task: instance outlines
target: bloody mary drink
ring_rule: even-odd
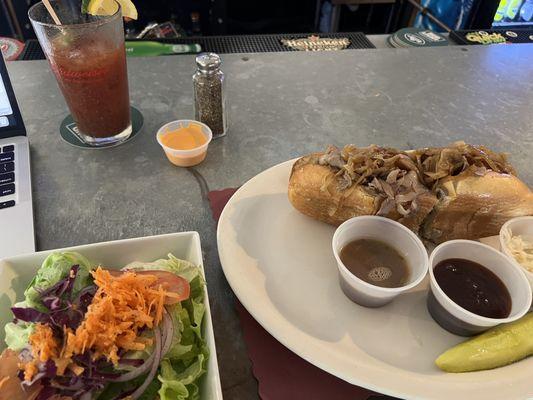
[[[48,59],[59,86],[77,126],[78,136],[88,144],[96,146],[112,145],[127,139],[132,132],[122,18],[118,4],[116,13],[108,16],[81,16],[78,7],[67,7],[57,1],[52,2],[62,22],[60,26],[53,23],[43,5],[39,3],[30,9],[29,15],[42,47]]]

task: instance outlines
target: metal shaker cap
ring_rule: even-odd
[[[215,53],[200,53],[196,58],[196,62],[198,69],[202,72],[207,73],[211,73],[217,71],[220,67],[222,62],[220,56]]]

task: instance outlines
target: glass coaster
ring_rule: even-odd
[[[60,133],[63,140],[67,142],[67,143],[76,147],[87,149],[100,149],[118,146],[129,141],[137,135],[142,130],[144,119],[142,113],[135,107],[131,106],[132,132],[130,136],[127,139],[120,142],[107,145],[93,146],[87,144],[81,140],[77,133],[77,126],[70,114],[61,122],[60,129]]]

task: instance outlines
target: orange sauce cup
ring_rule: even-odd
[[[158,142],[163,149],[169,161],[176,166],[185,167],[190,167],[201,163],[205,158],[207,154],[207,149],[212,137],[212,132],[208,126],[200,122],[192,120],[176,120],[166,124],[159,129],[156,136]]]

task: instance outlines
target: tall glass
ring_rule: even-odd
[[[123,27],[120,6],[116,2],[116,12],[109,16],[99,16],[81,15],[81,1],[50,0],[62,25],[56,25],[41,1],[30,8],[28,14],[39,41],[45,53],[79,131],[80,138],[89,145],[98,146],[112,145],[127,139],[132,131]]]

